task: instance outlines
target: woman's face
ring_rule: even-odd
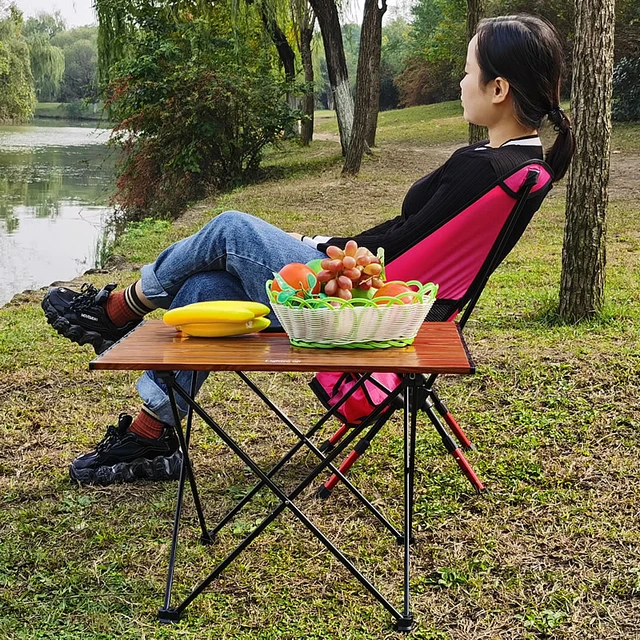
[[[464,111],[463,116],[466,121],[478,125],[489,126],[495,116],[492,107],[492,82],[482,87],[481,80],[481,73],[477,58],[477,36],[474,36],[469,43],[467,53],[465,68],[465,75],[460,83],[461,91],[461,99]]]

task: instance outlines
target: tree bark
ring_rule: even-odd
[[[283,31],[282,31],[274,18],[269,16],[262,2],[260,5],[260,12],[264,28],[271,38],[275,46],[284,69],[285,77],[286,81],[293,83],[296,77],[295,62],[295,53],[288,41]]]
[[[377,0],[365,0],[358,62],[354,121],[352,133],[342,171],[343,174],[354,175],[359,172],[362,157],[366,143],[365,139],[368,127],[373,94],[372,86],[377,68],[378,78],[378,90],[376,98],[379,102],[379,75],[381,44],[381,30],[382,18],[387,8],[386,0],[381,0],[380,8]]]
[[[304,146],[308,146],[313,138],[314,120],[314,103],[315,99],[314,90],[314,73],[313,69],[311,45],[315,20],[315,17],[311,11],[311,19],[306,21],[300,30],[300,44],[301,56],[304,72],[306,87],[303,103],[303,112],[305,117],[302,122],[301,131],[301,141]]]
[[[354,105],[349,83],[348,74],[340,24],[335,0],[309,0],[311,5],[318,20],[323,40],[328,72],[338,124],[343,156],[346,153],[352,131],[354,116]]]
[[[573,63],[571,102],[576,149],[567,184],[566,222],[563,247],[559,313],[565,321],[576,321],[593,316],[601,310],[604,295],[606,253],[606,214],[608,206],[608,189],[610,160],[612,83],[615,17],[613,0],[577,0]]]
[[[386,0],[383,0],[382,7],[377,7],[377,11],[379,15],[374,28],[376,32],[373,35],[373,45],[371,53],[370,71],[371,69],[370,88],[371,93],[365,138],[366,143],[370,147],[375,146],[375,141],[380,104],[381,74],[381,56],[382,34],[382,18],[387,9]]]
[[[280,60],[283,66],[286,82],[293,86],[296,78],[295,57],[295,53],[288,41],[285,34],[279,26],[274,18],[270,16],[264,4],[260,2],[260,14],[265,30],[269,35],[275,46]],[[294,110],[299,108],[298,99],[289,89],[286,96],[286,101],[290,108]],[[293,123],[285,132],[286,137],[290,138],[294,138],[298,136],[297,124]]]
[[[467,0],[467,19],[466,23],[467,39],[469,42],[475,34],[479,22],[484,17],[485,11],[484,0]],[[488,136],[488,131],[486,127],[477,125],[469,122],[469,144],[473,144],[487,138]]]

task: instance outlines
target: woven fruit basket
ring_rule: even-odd
[[[380,297],[375,299],[355,298],[348,301],[334,297],[308,297],[286,296],[283,304],[279,303],[279,294],[271,290],[271,280],[265,284],[273,310],[294,346],[324,348],[382,348],[407,346],[412,343],[435,300],[438,286],[432,283],[424,284],[412,280],[405,284],[416,289],[410,294],[405,293],[396,297]]]

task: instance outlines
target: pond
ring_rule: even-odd
[[[24,289],[37,289],[58,280],[70,280],[98,264],[104,237],[104,230],[112,210],[107,203],[113,188],[113,155],[106,145],[109,135],[108,129],[98,129],[93,125],[37,120],[25,126],[0,126],[0,307]]]

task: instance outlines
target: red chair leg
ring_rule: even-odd
[[[339,468],[339,472],[344,475],[354,463],[367,449],[370,445],[373,439],[386,423],[392,412],[386,412],[379,416],[369,430],[360,440],[355,446],[353,451],[345,458]],[[339,476],[335,473],[316,491],[316,497],[323,499],[328,498],[339,480]]]
[[[451,453],[465,476],[478,493],[480,493],[485,490],[485,486],[479,478],[467,460],[460,448],[456,448]]]
[[[474,445],[471,442],[450,412],[434,390],[431,390],[431,396],[433,403],[439,414],[440,414],[464,449],[475,449]]]
[[[479,493],[485,490],[485,486],[479,478],[467,460],[459,446],[457,446],[450,434],[446,430],[440,421],[437,414],[433,411],[433,404],[428,398],[423,407],[429,418],[439,434],[446,449],[454,458],[465,476],[477,492]]]
[[[339,441],[347,432],[352,426],[345,424],[338,429],[331,437],[323,442],[318,448],[322,453],[329,453],[335,446]]]
[[[357,444],[354,449],[345,459],[340,466],[339,470],[343,475],[346,474],[351,467],[355,462],[366,450],[370,446],[370,441],[363,437]],[[332,476],[320,487],[316,493],[316,497],[323,499],[328,498],[339,480],[339,476],[336,474],[332,474]]]
[[[460,443],[465,449],[475,449],[474,445],[471,442],[464,432],[460,427],[450,412],[447,411],[442,417],[451,429],[453,433]]]

